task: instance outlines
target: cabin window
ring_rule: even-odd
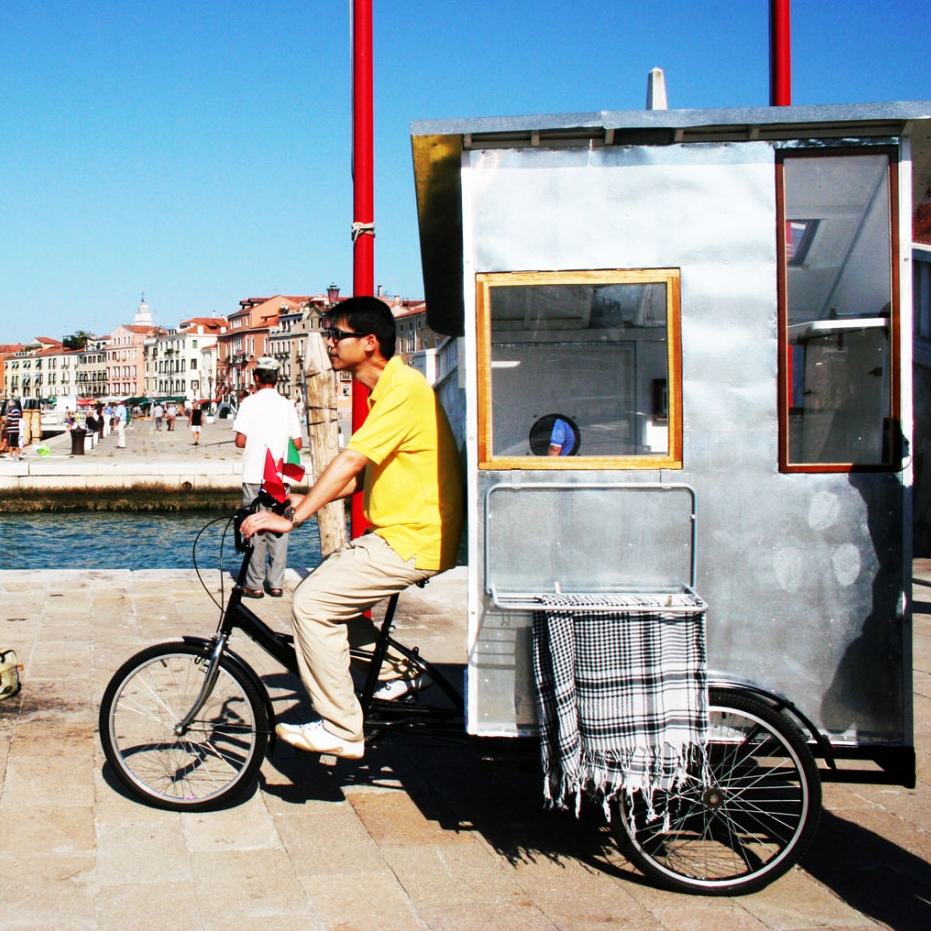
[[[892,218],[897,215],[893,152],[884,146],[866,149],[782,151],[777,161],[780,342],[780,468],[784,471],[840,471],[896,467],[900,454],[898,418],[897,284],[893,259],[897,252]]]
[[[479,467],[496,469],[681,468],[680,270],[676,269],[601,271],[488,273],[476,275],[479,371]]]

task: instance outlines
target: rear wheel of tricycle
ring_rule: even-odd
[[[706,769],[696,765],[679,788],[653,800],[669,816],[647,821],[645,804],[638,792],[630,798],[623,794],[613,806],[612,829],[625,855],[641,872],[667,889],[705,895],[745,894],[764,887],[790,869],[806,851],[816,829],[821,812],[821,788],[815,760],[796,724],[756,697],[728,690],[712,690],[710,697],[710,728]]]

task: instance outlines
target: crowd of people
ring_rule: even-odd
[[[56,423],[56,430],[63,428],[70,433],[76,430],[83,430],[102,439],[116,432],[118,449],[126,448],[126,429],[135,421],[142,420],[151,415],[155,423],[155,431],[174,431],[176,418],[187,418],[194,445],[199,445],[202,428],[208,414],[206,405],[199,402],[188,402],[181,404],[128,405],[122,401],[107,401],[75,408],[66,408]],[[40,444],[42,440],[41,412],[37,409],[25,411],[23,402],[18,397],[0,401],[0,457],[21,460],[27,447]]]

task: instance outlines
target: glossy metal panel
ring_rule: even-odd
[[[697,590],[707,603],[710,665],[785,693],[838,743],[910,743],[908,653],[904,587],[909,575],[905,546],[907,515],[902,477],[894,474],[782,474],[778,473],[776,231],[774,150],[768,142],[727,143],[556,150],[491,150],[465,152],[462,172],[467,335],[474,324],[474,303],[468,292],[476,272],[511,270],[677,267],[682,271],[683,470],[598,473],[605,482],[683,482],[695,488],[698,503]],[[596,574],[624,557],[614,542],[612,508],[586,505],[584,526],[575,523],[570,502],[547,506],[495,539],[485,539],[487,491],[501,482],[561,481],[570,486],[593,481],[593,473],[480,472],[471,468],[470,481],[473,586],[471,592],[469,727],[473,733],[517,733],[533,727],[528,614],[493,609],[481,555],[491,546],[494,572],[506,577],[534,576],[533,547],[521,547],[521,539],[546,534],[585,549],[585,570]],[[477,380],[488,374],[472,372],[468,404],[475,406]],[[649,546],[663,547],[662,526]]]

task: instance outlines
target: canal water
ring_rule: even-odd
[[[13,514],[0,516],[0,570],[133,569],[193,569],[195,565],[192,548],[200,533],[196,548],[196,565],[202,569],[215,569],[221,566],[231,571],[238,567],[242,556],[236,553],[232,529],[226,517],[216,521],[210,513],[145,514],[120,512]],[[288,566],[299,568],[313,568],[320,562],[319,536],[315,521],[307,521],[289,540]]]

